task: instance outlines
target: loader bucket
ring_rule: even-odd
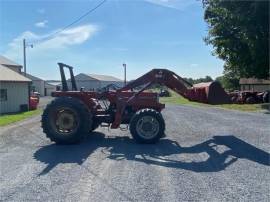
[[[195,84],[191,90],[189,97],[191,98],[191,100],[205,103],[212,104],[226,104],[231,103],[231,100],[229,96],[222,87],[220,83],[216,81],[212,82]]]

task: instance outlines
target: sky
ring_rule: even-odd
[[[127,63],[127,80],[135,79],[154,68],[165,68],[173,71],[182,77],[188,77],[197,78],[209,75],[214,78],[222,75],[224,62],[212,55],[213,47],[206,45],[203,39],[207,34],[207,25],[203,19],[203,9],[200,1],[196,0],[108,0],[100,7],[77,23],[63,30],[63,28],[100,3],[103,0],[34,0],[30,1],[22,0],[0,0],[0,54],[5,56],[20,64],[23,64],[23,50],[22,41],[24,37],[28,45],[26,50],[27,60],[27,72],[43,79],[60,79],[60,75],[57,62],[61,62],[74,66],[74,75],[82,73],[111,75],[123,79],[123,63]],[[29,47],[32,43],[33,48]]]

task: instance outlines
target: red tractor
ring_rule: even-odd
[[[235,91],[237,92],[233,92],[229,93],[229,97],[230,96],[233,103],[242,104],[248,104],[265,103],[269,103],[270,91],[259,92],[255,91]]]
[[[114,91],[108,90],[101,92],[84,91],[83,89],[78,90],[74,76],[72,67],[63,63],[59,63],[62,85],[62,90],[53,92],[51,96],[56,97],[46,108],[42,116],[42,128],[47,137],[53,141],[60,144],[70,144],[79,142],[88,134],[99,126],[107,126],[113,129],[119,128],[121,124],[128,124],[131,134],[136,141],[140,143],[154,143],[164,136],[165,127],[165,123],[160,110],[166,108],[164,104],[159,103],[159,98],[157,93],[147,92],[143,92],[148,88],[155,83],[166,86],[186,98],[190,100],[207,103],[218,104],[213,97],[213,88],[205,87],[196,88],[179,76],[172,72],[166,69],[154,69],[123,87]],[[64,71],[64,67],[68,68],[70,72],[71,87],[67,82]],[[221,92],[216,92],[220,96],[224,96]],[[212,98],[209,97],[210,93]]]

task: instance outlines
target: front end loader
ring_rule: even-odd
[[[145,92],[145,90],[155,83],[166,86],[189,100],[206,103],[217,104],[212,102],[220,102],[220,99],[211,99],[216,94],[221,95],[214,91],[220,91],[220,88],[205,86],[207,87],[195,87],[176,74],[166,69],[154,69],[128,84],[122,88],[115,90],[105,90],[101,92],[86,91],[82,88],[78,91],[73,71],[73,67],[62,63],[58,63],[60,70],[62,85],[62,89],[58,91],[53,92],[52,96],[56,98],[47,106],[42,115],[42,127],[44,132],[49,139],[59,144],[71,144],[80,142],[85,136],[100,126],[106,126],[114,129],[119,128],[121,124],[128,124],[130,132],[137,143],[154,143],[164,136],[165,128],[165,122],[161,113],[166,105],[159,103],[158,94],[150,92]],[[68,68],[70,73],[70,82],[67,82],[66,77],[64,72],[64,68]]]

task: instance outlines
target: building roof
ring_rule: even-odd
[[[262,85],[269,84],[270,84],[270,80],[259,79],[253,78],[240,78],[239,84],[240,83],[241,85],[248,84],[258,84],[256,85],[260,84]]]
[[[33,81],[44,81],[42,79],[34,76],[27,73],[26,73],[25,77],[26,77],[32,80]]]
[[[16,72],[8,68],[3,65],[0,64],[0,80],[1,82],[5,81],[22,82],[31,82],[31,80]]]
[[[55,86],[61,85],[61,81],[53,81],[55,82],[50,81],[49,83],[47,80],[45,84],[47,84]]]
[[[57,85],[52,84],[47,82],[46,81],[44,85],[46,86],[44,87],[52,87],[56,88]]]
[[[110,81],[117,82],[121,82],[123,81],[115,77],[107,75],[104,75],[90,74],[81,73],[75,76],[76,81],[77,80],[82,81],[90,81],[88,80],[97,81]],[[67,80],[70,81],[70,79]]]
[[[5,57],[1,55],[0,56],[0,63],[1,65],[10,66],[16,66],[22,68],[22,66],[16,63]]]
[[[118,82],[123,81],[115,77],[107,75],[103,75],[93,74],[86,74],[89,76],[97,80],[102,81],[120,81]]]

